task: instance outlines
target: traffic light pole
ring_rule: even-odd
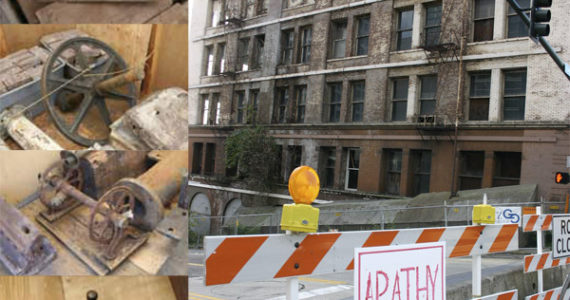
[[[543,47],[566,76],[569,81],[570,79],[570,65],[566,63],[560,58],[556,52],[544,37],[540,36],[536,38]],[[516,12],[526,25],[530,27],[530,18],[525,14],[523,10],[518,3],[517,0],[506,0],[510,5]]]

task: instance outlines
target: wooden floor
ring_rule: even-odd
[[[133,277],[129,276],[111,277],[98,277],[92,276],[88,277],[80,276],[67,277],[47,276],[2,276],[0,279],[0,299],[21,300],[76,300],[86,299],[86,293],[90,290],[95,290],[99,295],[98,299],[111,300],[131,300],[146,299],[177,300],[171,284],[169,278],[164,276],[147,276]]]

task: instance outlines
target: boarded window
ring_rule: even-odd
[[[490,70],[485,72],[473,73],[470,77],[470,87],[469,110],[469,120],[488,120],[489,116],[490,82],[491,84],[491,74]]]
[[[503,118],[505,120],[524,120],[526,92],[526,76],[527,78],[526,70],[516,70],[512,71],[505,71],[504,74]]]
[[[459,174],[459,190],[481,189],[482,185],[482,182],[484,166],[484,151],[460,151]]]
[[[518,185],[520,181],[521,167],[521,152],[494,152],[494,166],[493,183],[493,187],[514,185]]]
[[[397,78],[393,80],[393,87],[392,108],[391,121],[405,121],[406,119],[407,104],[408,92],[408,88],[409,82],[408,78]]]
[[[475,5],[474,18],[474,31],[473,42],[493,40],[494,17],[495,9],[495,0],[475,0],[474,5]]]
[[[412,179],[412,188],[413,196],[423,193],[428,193],[430,185],[431,165],[431,150],[411,150],[411,166],[413,174]]]
[[[370,15],[362,16],[357,18],[356,42],[356,55],[367,55],[368,53],[369,38],[370,26],[370,17]]]
[[[435,111],[436,103],[437,81],[437,75],[433,75],[429,76],[425,76],[421,77],[421,82],[420,105],[420,115],[433,114]]]
[[[411,49],[412,41],[413,12],[413,8],[399,11],[398,15],[397,38],[397,50],[404,50]]]
[[[401,166],[402,167],[402,149],[385,149],[386,165],[385,192],[389,194],[399,194],[400,192]]]
[[[339,20],[341,21],[336,21],[332,23],[332,58],[340,58],[345,57],[346,53],[346,42],[347,20]]]

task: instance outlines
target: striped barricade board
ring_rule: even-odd
[[[565,298],[567,299],[559,299],[559,298],[561,294],[561,287],[549,290],[539,293],[525,297],[525,300],[566,300],[568,299],[570,294],[568,292]]]
[[[354,248],[409,244],[446,241],[446,257],[458,257],[518,250],[518,224],[507,224],[505,225],[487,225],[393,230],[289,234],[254,235],[238,236],[206,236],[204,242],[206,275],[205,280],[206,285],[226,284],[240,282],[267,280],[292,276],[324,274],[353,270]]]
[[[511,291],[507,291],[494,294],[473,299],[474,300],[518,300],[518,290],[509,290]]]
[[[557,259],[553,259],[552,252],[544,252],[546,253],[528,255],[524,257],[524,272],[527,273],[545,269],[547,269],[569,264],[570,264],[570,257]]]
[[[552,230],[552,214],[544,214],[538,215],[523,215],[523,232],[540,231],[545,231]]]

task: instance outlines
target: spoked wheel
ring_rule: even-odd
[[[51,211],[58,211],[67,208],[71,202],[65,200],[68,198],[64,198],[56,197],[61,187],[53,185],[60,179],[81,191],[83,187],[84,179],[81,169],[77,166],[62,166],[60,162],[56,162],[49,167],[40,177],[39,199]]]
[[[65,136],[78,144],[85,146],[91,146],[96,143],[107,144],[110,132],[109,125],[136,103],[136,86],[134,82],[129,82],[120,87],[110,90],[96,89],[98,83],[126,72],[128,67],[122,57],[108,45],[96,39],[84,37],[71,39],[61,44],[49,58],[44,67],[41,82],[42,92],[45,105],[56,126]],[[57,69],[62,59],[65,63],[63,70]]]
[[[116,188],[103,195],[91,212],[89,227],[90,238],[95,241],[105,244],[109,244],[114,240],[119,239],[122,234],[122,229],[129,224],[117,224],[115,217],[120,216],[131,215],[135,207],[135,198],[131,191],[126,188]]]

